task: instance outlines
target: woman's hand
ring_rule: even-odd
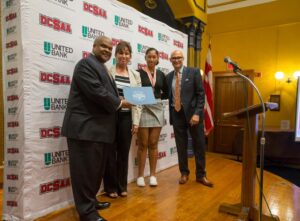
[[[131,128],[132,135],[137,133],[138,131],[139,126],[137,125],[132,125],[132,130]]]

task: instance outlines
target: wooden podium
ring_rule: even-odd
[[[222,203],[219,207],[219,211],[228,213],[233,214],[238,216],[238,220],[247,221],[259,221],[259,213],[258,209],[255,205],[255,195],[256,173],[257,144],[258,119],[257,114],[261,113],[263,109],[262,105],[254,105],[237,111],[222,114],[223,118],[236,117],[241,119],[245,119],[245,124],[249,126],[244,130],[243,149],[242,176],[241,195],[241,202],[237,204],[232,204]],[[274,215],[272,217],[267,215],[263,215],[262,218],[263,221],[279,221],[279,217]],[[278,104],[274,103],[264,103],[266,110],[276,108]],[[247,116],[249,116],[249,121],[247,124]]]

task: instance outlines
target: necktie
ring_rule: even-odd
[[[176,111],[179,112],[181,109],[181,105],[180,90],[180,76],[179,72],[176,72],[176,76],[175,91],[175,106],[174,106]]]

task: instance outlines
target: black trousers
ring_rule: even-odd
[[[178,155],[179,168],[182,175],[189,175],[190,173],[188,166],[188,156],[187,152],[188,138],[187,130],[189,130],[192,138],[193,152],[194,150],[196,169],[196,178],[198,179],[206,176],[205,165],[205,143],[204,128],[201,119],[199,124],[192,126],[189,124],[189,120],[186,119],[183,108],[178,112],[175,111],[173,107],[170,107],[170,114],[172,114],[173,126],[175,137],[175,139]]]
[[[113,150],[109,152],[108,160],[107,165],[105,172],[104,179],[104,188],[105,192],[110,193],[116,192],[119,193],[123,192],[127,192],[128,172],[128,160],[131,142],[132,136],[131,132],[132,122],[131,112],[119,112],[118,121],[116,144]]]
[[[69,152],[71,181],[74,199],[76,208],[79,214],[81,221],[96,220],[99,216],[95,206],[97,200],[96,195],[99,189],[104,172],[106,164],[108,150],[111,148],[111,144],[95,142],[77,140],[68,138],[67,140]]]

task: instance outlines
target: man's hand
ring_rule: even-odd
[[[194,114],[191,119],[190,121],[190,125],[193,126],[199,123],[200,117],[199,119],[199,115],[196,115]]]
[[[132,125],[132,130],[131,128],[132,135],[137,133],[138,131],[139,126],[137,125]]]
[[[132,106],[133,105],[126,100],[124,99],[120,102],[122,102],[121,107],[124,108],[131,108]]]

